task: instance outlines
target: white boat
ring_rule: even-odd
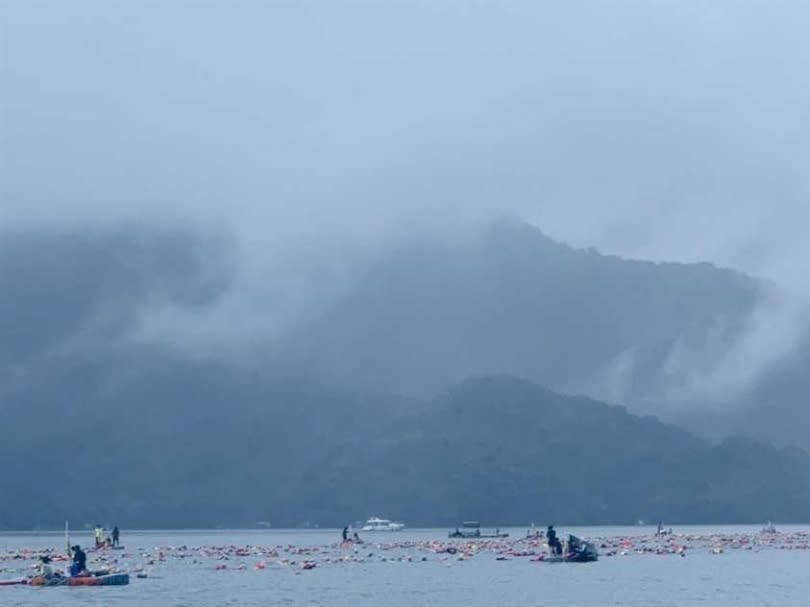
[[[399,531],[403,529],[405,525],[401,523],[375,517],[372,517],[367,520],[365,525],[360,529],[365,532],[380,531]]]

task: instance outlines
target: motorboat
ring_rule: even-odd
[[[578,563],[593,562],[598,561],[598,553],[595,545],[589,542],[570,534],[562,554],[557,554],[552,551],[547,555],[540,555],[536,560],[549,563],[568,562]]]
[[[402,523],[376,517],[373,517],[368,519],[361,529],[364,532],[374,532],[383,531],[390,532],[403,530],[402,529],[406,526]]]

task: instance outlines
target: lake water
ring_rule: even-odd
[[[321,606],[402,605],[494,606],[499,605],[575,606],[579,605],[666,606],[701,605],[725,607],[810,606],[810,551],[800,544],[803,533],[810,534],[810,526],[779,526],[780,535],[761,545],[757,543],[759,527],[728,527],[678,527],[671,541],[688,546],[685,557],[628,551],[625,555],[606,556],[604,547],[599,562],[584,564],[551,564],[503,554],[504,545],[458,542],[459,554],[436,553],[431,542],[447,546],[446,530],[407,530],[393,534],[364,534],[367,544],[349,549],[336,546],[340,531],[302,531],[298,530],[123,532],[122,542],[127,548],[117,554],[88,554],[92,568],[107,565],[130,571],[142,570],[149,576],[122,587],[0,587],[0,606],[147,605],[158,607],[193,607],[297,605]],[[65,542],[59,534],[37,533],[11,534],[0,534],[0,579],[16,579],[29,572],[34,560],[21,558],[18,550],[62,549]],[[636,547],[645,546],[650,528],[560,528],[587,538],[625,538]],[[754,544],[741,548],[728,537],[754,537]],[[72,536],[73,543],[91,544],[90,532]],[[246,547],[247,556],[238,556],[230,546]],[[526,529],[512,529],[510,538],[524,535]],[[300,567],[306,560],[316,565],[311,570]],[[724,548],[722,554],[713,554],[713,546]]]

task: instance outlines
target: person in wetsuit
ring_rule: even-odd
[[[120,532],[117,526],[117,525],[113,527],[112,534],[112,545],[116,547],[119,546],[119,542]]]
[[[549,525],[547,529],[546,538],[547,536],[547,542],[553,554],[558,555],[562,555],[562,545],[557,537],[556,532],[553,527],[553,525]]]
[[[86,572],[86,554],[79,545],[72,546],[73,554],[73,562],[71,566],[71,576],[74,577]]]
[[[346,526],[343,528],[342,535],[342,539],[344,542],[347,541],[348,537],[348,526]]]

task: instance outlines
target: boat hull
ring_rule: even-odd
[[[122,573],[97,576],[92,576],[66,577],[46,579],[41,577],[35,577],[30,580],[29,584],[33,586],[108,586],[129,585],[129,574]]]
[[[387,519],[372,518],[367,521],[365,525],[361,527],[361,531],[366,532],[393,532],[402,530],[405,525],[401,523],[391,521]]]

